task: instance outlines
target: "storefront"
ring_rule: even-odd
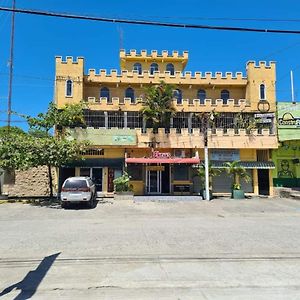
[[[272,157],[275,163],[276,167],[273,173],[274,186],[281,187],[300,187],[300,103],[282,102],[277,104],[278,112],[278,136],[280,144],[278,149],[272,151]]]
[[[122,175],[124,163],[124,158],[116,158],[112,159],[104,158],[89,158],[81,161],[77,161],[70,164],[61,168],[60,167],[59,186],[60,188],[66,178],[74,176],[84,176],[91,177],[96,185],[97,192],[106,192],[110,193],[113,192],[114,188],[113,180],[118,177]]]
[[[185,158],[187,157],[174,157],[168,152],[153,151],[150,157],[129,157],[125,159],[128,172],[131,178],[130,182],[136,195],[157,195],[161,194],[166,195],[170,194],[189,195],[193,193],[193,185],[192,176],[193,170],[192,166],[200,163],[200,159],[197,157]]]

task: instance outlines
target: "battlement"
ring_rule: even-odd
[[[198,85],[198,81],[208,81],[212,80],[216,81],[220,81],[220,83],[229,84],[225,81],[231,80],[235,82],[229,83],[231,84],[237,83],[246,85],[247,81],[247,77],[244,76],[242,72],[238,72],[234,73],[228,72],[224,73],[220,72],[214,72],[216,73],[208,72],[203,73],[201,72],[193,72],[187,71],[185,72],[175,71],[174,75],[167,71],[162,72],[156,71],[152,74],[147,70],[143,70],[141,75],[138,71],[132,70],[123,70],[119,73],[115,68],[109,71],[102,69],[98,72],[94,69],[89,69],[87,77],[88,81],[103,82],[124,80],[125,83],[127,80],[133,81],[135,78],[139,83],[142,78],[152,83],[156,83],[153,79],[158,83],[162,80],[172,79],[172,82],[176,81],[184,83],[185,80],[188,83],[193,83],[194,80]]]
[[[166,50],[162,50],[161,54],[156,50],[152,50],[151,52],[147,52],[147,50],[142,50],[138,53],[135,49],[131,49],[128,53],[125,49],[121,49],[120,52],[120,58],[131,59],[129,58],[135,59],[139,59],[144,58],[142,59],[152,58],[150,59],[156,58],[160,58],[169,59],[167,58],[182,59],[187,60],[188,58],[188,51],[183,51],[181,55],[178,51],[172,51],[172,53],[170,53]]]
[[[268,61],[270,62],[263,61],[259,61],[257,65],[257,62],[253,61],[248,61],[246,66],[247,70],[249,68],[260,68],[271,69],[275,67],[276,63],[275,61]]]
[[[58,63],[65,64],[83,64],[84,61],[84,57],[78,57],[74,58],[73,56],[66,56],[66,57],[64,60],[62,56],[56,56],[55,58],[57,65]]]

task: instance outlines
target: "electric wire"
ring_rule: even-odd
[[[168,27],[190,29],[200,29],[215,30],[232,31],[255,32],[265,33],[288,34],[300,34],[300,30],[290,30],[253,28],[243,27],[216,26],[210,25],[191,24],[151,21],[134,19],[105,18],[103,17],[98,17],[85,15],[81,15],[66,13],[62,13],[46,11],[15,8],[15,9],[7,7],[0,7],[0,11],[13,12],[23,14],[27,14],[44,16],[61,18],[74,19],[111,23],[119,23],[137,25],[157,26],[164,27]]]

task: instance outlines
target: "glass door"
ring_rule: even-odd
[[[102,190],[102,168],[92,168],[91,171],[91,177],[94,182],[96,187],[96,191],[99,192],[103,191]]]
[[[161,171],[153,170],[148,170],[147,173],[147,193],[152,194],[160,194],[161,192]]]

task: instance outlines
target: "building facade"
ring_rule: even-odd
[[[273,171],[273,176],[274,186],[281,187],[296,187],[300,188],[300,103],[284,102],[278,102],[277,107],[278,111],[277,115],[278,121],[278,130],[279,148],[272,151],[272,159],[275,164],[275,168]]]
[[[245,76],[241,71],[235,74],[230,73],[190,72],[184,70],[188,61],[188,51],[183,53],[163,51],[142,52],[120,50],[120,71],[114,70],[108,71],[91,69],[85,72],[84,65],[84,58],[79,57],[75,60],[71,57],[66,58],[56,57],[56,72],[55,101],[60,108],[69,103],[77,103],[83,100],[89,107],[85,112],[86,128],[72,128],[72,136],[79,140],[89,140],[91,146],[84,161],[60,169],[60,183],[65,178],[73,175],[87,175],[93,177],[97,184],[98,190],[107,193],[113,192],[113,179],[121,175],[125,167],[130,175],[135,195],[154,194],[198,194],[201,187],[201,180],[197,175],[197,167],[204,158],[204,136],[207,136],[210,159],[213,167],[223,168],[224,162],[238,160],[246,167],[252,180],[243,186],[246,192],[256,194],[273,194],[273,184],[271,170],[275,166],[270,159],[270,149],[278,148],[275,117],[276,106],[275,83],[275,62],[261,62],[257,64],[251,61],[247,63]],[[155,133],[140,111],[142,107],[141,100],[145,94],[145,87],[158,84],[162,81],[175,86],[173,104],[177,113],[171,118],[169,126],[160,128]],[[214,177],[212,190],[216,193],[226,193],[231,191],[231,181],[222,170],[221,176]]]

